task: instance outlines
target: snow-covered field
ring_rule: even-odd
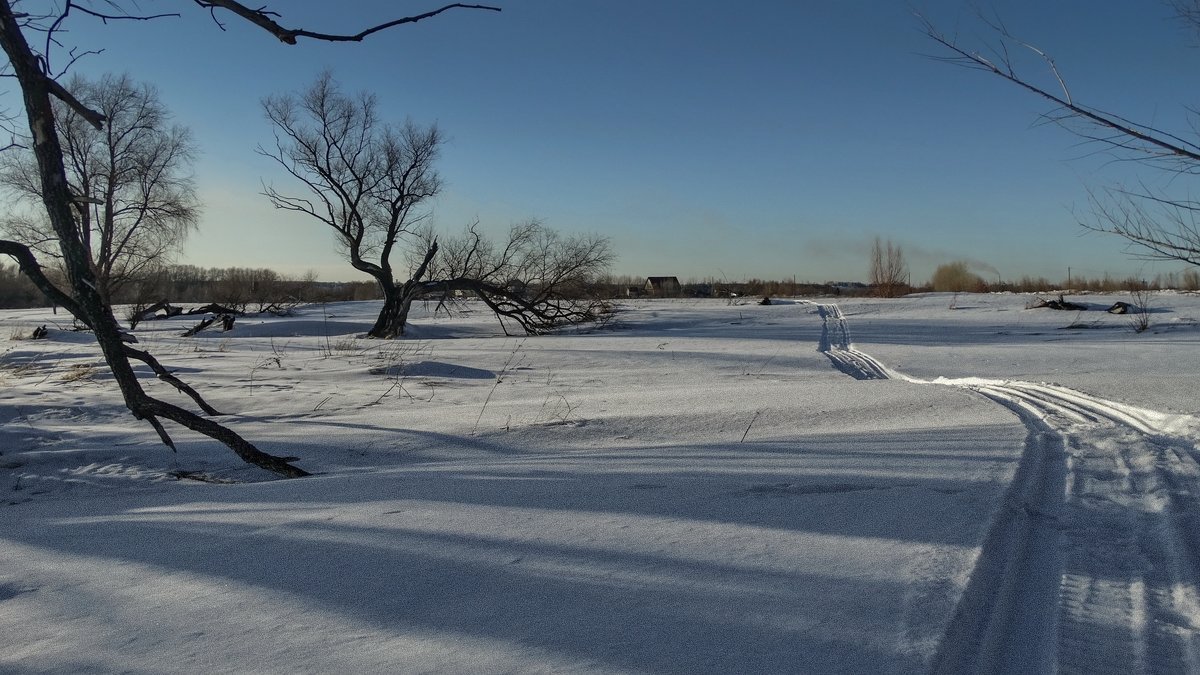
[[[430,672],[855,673],[882,672],[1200,672],[1200,295],[1155,294],[1151,330],[1134,334],[1127,318],[1097,311],[1123,296],[1081,296],[1091,312],[1026,310],[1027,295],[978,295],[781,301],[770,306],[709,301],[642,301],[624,305],[608,328],[544,337],[508,337],[478,308],[450,317],[416,313],[409,340],[365,341],[375,302],[302,307],[292,318],[241,318],[233,331],[180,338],[195,317],[143,323],[139,340],[225,414],[220,419],[268,452],[295,457],[314,477],[287,481],[245,465],[223,446],[176,428],[177,454],[126,412],[88,334],[53,329],[63,315],[0,309],[0,672]],[[190,404],[145,372],[147,387],[167,400]],[[45,322],[52,329],[48,340],[15,339]]]

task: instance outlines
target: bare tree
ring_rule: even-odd
[[[434,165],[443,139],[436,126],[422,127],[409,120],[397,128],[380,121],[375,97],[365,92],[354,96],[343,93],[328,72],[299,95],[270,96],[263,102],[265,113],[276,129],[274,147],[258,150],[275,161],[306,189],[305,197],[288,195],[269,185],[264,192],[276,208],[303,213],[332,228],[352,267],[373,277],[383,292],[384,304],[368,335],[379,339],[402,336],[413,300],[423,297],[464,291],[480,298],[500,316],[514,321],[529,333],[539,333],[563,324],[588,320],[594,308],[564,296],[563,290],[606,267],[613,257],[607,240],[599,237],[565,238],[535,222],[513,227],[505,243],[497,248],[472,225],[462,237],[449,241],[439,259],[439,243],[427,224],[429,203],[443,185]],[[407,281],[398,282],[392,258],[404,250],[410,263]]]
[[[260,153],[273,159],[308,190],[306,197],[292,197],[268,185],[264,192],[276,208],[307,214],[332,228],[351,265],[375,279],[384,294],[384,306],[368,335],[388,339],[403,331],[404,285],[396,282],[391,260],[402,235],[410,234],[428,216],[427,203],[440,191],[442,182],[434,166],[443,140],[436,126],[422,127],[410,121],[397,128],[379,121],[376,97],[365,92],[353,97],[343,93],[328,71],[300,95],[269,96],[262,105],[276,132],[273,149],[259,148]]]
[[[0,239],[0,253],[15,258],[23,273],[49,298],[92,329],[127,406],[134,416],[147,421],[167,446],[175,447],[160,419],[166,419],[223,443],[246,461],[289,477],[308,475],[288,458],[264,453],[229,428],[186,409],[146,394],[129,361],[134,358],[150,366],[159,378],[186,395],[208,415],[219,414],[192,389],[169,372],[150,353],[133,347],[115,319],[111,307],[99,292],[88,248],[77,225],[78,196],[71,192],[53,100],[62,101],[99,130],[107,122],[103,114],[86,106],[56,79],[63,72],[54,68],[63,24],[74,13],[106,21],[119,19],[144,20],[156,17],[129,13],[120,0],[97,1],[95,10],[86,0],[65,0],[43,3],[23,3],[19,12],[10,0],[0,0],[0,45],[8,59],[12,77],[21,90],[24,115],[28,123],[41,186],[41,199],[59,246],[67,283],[62,289],[48,278],[30,247],[19,242]],[[423,20],[453,8],[495,8],[455,3],[433,11],[380,24],[354,35],[336,35],[283,27],[275,21],[277,15],[265,9],[251,9],[233,0],[195,0],[196,4],[211,11],[215,21],[221,8],[266,30],[286,44],[294,44],[301,38],[331,41],[359,40],[390,27]],[[40,51],[31,45],[29,35],[39,37]],[[79,53],[68,51],[67,66]]]
[[[995,37],[994,43],[973,47],[962,44],[955,36],[942,33],[925,16],[917,15],[927,36],[945,52],[933,58],[961,66],[990,73],[1046,100],[1052,107],[1043,118],[1064,128],[1100,150],[1175,175],[1200,175],[1200,144],[1184,135],[1194,133],[1197,112],[1191,111],[1193,128],[1179,133],[1137,122],[1075,100],[1064,76],[1047,52],[1014,36],[1000,20],[980,17]],[[1137,187],[1112,186],[1091,194],[1094,218],[1081,224],[1092,230],[1113,234],[1125,239],[1133,256],[1152,260],[1174,260],[1200,266],[1200,201],[1172,197],[1140,183]],[[1200,0],[1173,0],[1179,18],[1200,31]],[[1041,66],[1043,83],[1039,83],[1023,64],[1022,54]]]
[[[65,155],[68,188],[76,197],[76,217],[101,298],[108,303],[124,287],[171,262],[197,221],[199,208],[189,168],[196,150],[189,129],[170,123],[170,115],[153,86],[134,83],[127,75],[108,75],[93,83],[75,75],[65,85],[83,105],[102,114],[108,122],[98,130],[72,107],[57,99],[52,103]],[[37,162],[30,152],[11,151],[0,156],[0,184],[29,207],[42,204],[42,189]],[[46,257],[62,258],[57,241],[44,209],[13,216],[0,226],[9,235]]]
[[[895,297],[900,294],[908,287],[909,279],[907,264],[904,258],[902,248],[888,239],[885,244],[878,235],[873,241],[870,256],[869,284],[875,289],[877,294],[883,297]]]

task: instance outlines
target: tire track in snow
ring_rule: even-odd
[[[975,568],[934,661],[934,672],[1200,673],[1200,446],[1200,424],[1190,416],[1170,415],[1117,403],[1054,384],[972,378],[921,380],[896,373],[852,347],[844,316],[836,305],[816,305],[824,324],[820,348],[838,369],[858,379],[903,379],[914,383],[953,386],[973,391],[1014,411],[1028,430],[1024,451],[1002,509],[985,540]]]
[[[1038,418],[1035,412],[1011,406],[1028,430],[1021,458],[996,519],[985,538],[975,567],[935,658],[933,673],[997,672],[1053,672],[1056,658],[1055,625],[1061,565],[1061,543],[1057,523],[1062,506],[1065,469],[1064,440]]]
[[[837,369],[850,376],[860,380],[883,379],[890,379],[889,371],[875,359],[853,347],[845,319],[839,307],[835,304],[804,303],[815,305],[822,320],[822,334],[820,340],[819,351],[824,352]]]
[[[1200,598],[1197,587],[1200,558],[1192,522],[1200,493],[1200,473],[1194,442],[1182,431],[1189,420],[1112,402],[1060,386],[1007,381],[939,380],[939,384],[964,386],[1015,410],[1028,427],[1055,436],[1065,458],[1062,504],[1051,522],[1057,531],[1059,556],[1043,555],[1045,563],[1058,558],[1057,615],[1043,627],[1057,632],[1053,662],[1046,664],[1068,673],[1200,673]]]

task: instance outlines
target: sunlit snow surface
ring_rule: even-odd
[[[162,446],[152,428],[128,415],[89,334],[72,332],[61,312],[0,311],[0,672],[638,672],[667,673],[1020,671],[1198,672],[1198,596],[1200,296],[1155,294],[1150,331],[1134,333],[1128,318],[1099,312],[1123,296],[1082,296],[1090,311],[1026,310],[1028,295],[931,295],[893,300],[825,298],[761,305],[713,300],[641,301],[623,305],[605,327],[545,337],[509,337],[481,307],[468,305],[449,317],[418,307],[407,340],[363,340],[377,303],[306,305],[289,317],[242,317],[233,331],[178,338],[198,317],[142,323],[138,340],[226,415],[219,419],[266,451],[291,457],[316,476],[287,482],[243,463],[221,445],[173,427],[178,454]],[[140,368],[152,393],[184,406],[188,402]],[[42,323],[52,329],[47,341],[17,340]]]

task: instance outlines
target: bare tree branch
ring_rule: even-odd
[[[28,246],[14,241],[0,240],[0,254],[8,255],[16,261],[22,273],[26,275],[43,294],[54,303],[63,307],[74,316],[87,323],[86,315],[75,299],[59,288],[48,278]]]
[[[148,352],[125,345],[125,353],[129,356],[141,361],[150,367],[157,377],[188,396],[208,415],[223,415],[209,404],[191,387],[178,378],[164,367]]]
[[[1043,51],[1013,38],[1003,27],[999,27],[1001,40],[1009,40],[1031,49],[1045,62],[1053,75],[1062,86],[1064,93],[1059,95],[1031,82],[1017,71],[1012,60],[1006,54],[995,60],[961,46],[955,39],[942,34],[924,15],[917,14],[925,33],[929,38],[949,51],[953,55],[934,58],[957,65],[984,70],[1000,77],[1061,107],[1060,116],[1050,118],[1061,122],[1079,120],[1116,133],[1116,137],[1086,135],[1087,139],[1109,144],[1118,148],[1140,152],[1155,158],[1172,157],[1184,160],[1189,163],[1200,162],[1200,146],[1157,128],[1141,125],[1114,114],[1084,106],[1071,99],[1063,79],[1053,61]]]
[[[251,9],[236,0],[194,0],[196,4],[211,11],[217,8],[223,8],[256,25],[270,33],[286,44],[293,45],[297,43],[297,38],[308,38],[318,40],[336,42],[359,42],[373,34],[396,26],[417,22],[456,8],[486,10],[500,12],[501,8],[493,6],[457,3],[453,3],[432,11],[393,20],[376,25],[354,34],[331,34],[299,29],[284,28],[270,17],[280,15],[263,9]]]
[[[938,60],[991,73],[1054,104],[1056,108],[1042,118],[1064,127],[1087,143],[1093,143],[1116,156],[1117,161],[1136,161],[1179,175],[1200,175],[1200,144],[1174,133],[1079,103],[1073,96],[1053,59],[1044,51],[1014,37],[1000,21],[983,20],[999,38],[1000,44],[989,56],[961,45],[956,38],[943,34],[925,17],[917,13],[918,19],[926,36],[949,53],[932,57]],[[1114,188],[1090,195],[1094,220],[1080,223],[1085,228],[1123,237],[1130,246],[1130,253],[1138,257],[1154,260],[1173,260],[1200,266],[1200,230],[1197,226],[1198,205],[1191,200],[1171,199],[1143,186],[1137,191]],[[1046,67],[1063,92],[1058,94],[1034,82],[1017,68],[1006,47],[1007,43],[1019,45],[1034,53]],[[1200,29],[1200,0],[1174,0],[1173,4],[1181,18],[1194,28]]]
[[[62,101],[96,129],[101,131],[107,118],[101,113],[89,108],[81,102],[69,91],[54,79],[47,76],[45,80],[50,93]]]
[[[1093,191],[1089,196],[1093,220],[1080,222],[1083,227],[1091,230],[1120,236],[1128,242],[1130,254],[1140,259],[1177,261],[1200,266],[1200,203],[1190,200],[1172,199],[1158,195],[1144,185],[1140,189],[1108,188],[1099,193]]]
[[[121,14],[110,14],[96,11],[77,3],[68,2],[68,6],[72,7],[82,13],[99,19],[106,24],[108,21],[121,20],[147,21],[164,18],[173,17],[178,17],[182,16],[178,12],[143,15]]]

